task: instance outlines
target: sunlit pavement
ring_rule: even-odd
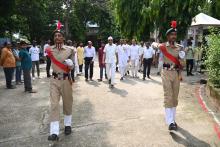
[[[65,136],[63,132],[63,119],[61,122],[60,140],[53,146],[64,147],[145,147],[154,146],[169,147],[184,146],[189,147],[193,146],[198,147],[214,147],[220,146],[220,141],[213,126],[215,123],[212,117],[202,109],[195,94],[200,75],[192,77],[186,77],[182,83],[179,98],[179,105],[177,109],[177,122],[180,127],[178,131],[170,134],[164,120],[163,95],[163,91],[160,77],[156,75],[156,69],[152,69],[152,80],[141,81],[142,75],[139,74],[140,79],[126,78],[122,83],[120,80],[120,74],[116,73],[116,84],[113,90],[108,88],[107,81],[101,82],[97,82],[99,75],[98,65],[96,62],[94,74],[94,81],[86,83],[83,76],[78,77],[73,85],[74,104],[73,105],[73,120],[72,127],[73,133],[69,136]],[[35,94],[24,93],[23,85],[19,85],[17,89],[11,90],[5,89],[3,77],[1,78],[0,97],[0,147],[27,147],[25,146],[48,147],[50,143],[47,139],[49,128],[48,116],[49,112],[49,80],[46,76],[45,71],[43,70],[41,74],[42,78],[33,81],[34,88],[39,92]],[[44,69],[44,65],[41,68]]]

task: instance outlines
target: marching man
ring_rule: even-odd
[[[117,58],[117,62],[118,62],[117,46],[114,44],[113,43],[113,39],[110,35],[110,37],[108,37],[108,45],[107,43],[104,49],[104,54],[103,63],[107,64],[106,65],[106,69],[107,75],[109,82],[109,86],[110,88],[114,88],[115,72],[115,68],[117,63],[115,61],[115,58]]]
[[[124,39],[123,42],[123,47],[124,47],[127,60],[126,66],[126,70],[125,77],[128,73],[129,75],[130,62],[130,58],[129,60],[130,56],[130,45],[128,44],[126,39]]]
[[[132,45],[130,47],[130,55],[131,67],[132,77],[134,78],[138,78],[138,69],[140,56],[139,55],[139,47],[136,43],[136,40],[134,39],[132,39]]]
[[[72,84],[70,72],[73,68],[74,64],[73,65],[74,53],[73,49],[65,45],[64,44],[64,34],[59,29],[54,32],[54,39],[55,45],[50,48],[47,48],[47,53],[49,57],[51,60],[53,72],[52,75],[53,77],[50,82],[50,134],[48,138],[48,140],[52,141],[56,141],[60,138],[58,137],[59,133],[60,107],[59,103],[60,99],[60,95],[62,97],[63,105],[64,121],[65,131],[65,135],[67,135],[71,134],[72,106],[73,101],[72,92]]]
[[[120,39],[120,43],[117,47],[118,54],[119,66],[120,73],[121,75],[121,79],[119,80],[123,80],[126,72],[126,68],[128,59],[126,52],[126,49],[124,45],[123,44],[123,39]]]
[[[161,74],[164,92],[164,98],[165,114],[166,122],[169,126],[168,130],[177,130],[177,124],[175,120],[176,112],[176,108],[178,104],[178,96],[179,92],[180,82],[182,79],[181,74],[182,66],[182,62],[185,56],[185,52],[181,50],[181,46],[176,43],[177,36],[176,21],[172,21],[172,23],[171,28],[166,33],[167,38],[167,42],[159,45],[159,47],[163,55],[163,60],[164,62],[163,67],[162,74]]]

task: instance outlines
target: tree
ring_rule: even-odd
[[[210,10],[211,16],[216,17],[214,18],[220,19],[220,1],[218,0],[210,0]]]
[[[206,3],[206,0],[190,0],[186,1],[176,0],[139,0],[135,1],[129,0],[114,0],[114,4],[116,5],[116,15],[118,22],[121,31],[124,36],[130,38],[135,37],[139,39],[143,38],[144,34],[149,36],[149,33],[158,28],[160,33],[160,38],[166,37],[163,35],[170,26],[169,24],[172,20],[176,20],[178,23],[179,40],[180,39],[184,38],[186,34],[187,28],[191,23],[191,19],[198,13],[200,8]]]

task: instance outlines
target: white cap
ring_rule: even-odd
[[[114,37],[110,36],[109,35],[108,40],[113,40],[113,38]]]

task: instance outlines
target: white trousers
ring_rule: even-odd
[[[111,84],[114,84],[115,76],[115,71],[116,67],[115,63],[106,63],[106,73],[109,81],[111,78]]]
[[[161,72],[163,67],[163,61],[159,61],[158,66],[158,72]]]
[[[50,123],[50,135],[54,134],[59,135],[59,121],[54,121]],[[72,115],[65,115],[64,118],[64,126],[71,126],[72,120]]]
[[[137,76],[139,63],[139,59],[135,59],[137,60],[131,60],[131,68],[132,76]]]
[[[126,65],[119,65],[119,69],[120,71],[121,77],[124,77],[127,70]]]
[[[175,122],[176,111],[176,107],[172,107],[174,108],[165,108],[165,117],[167,125],[171,125],[170,124]]]

